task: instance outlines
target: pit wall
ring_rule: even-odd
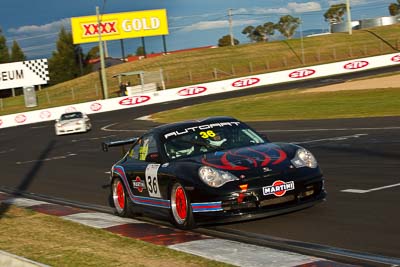
[[[396,53],[345,61],[318,65],[295,69],[274,72],[237,78],[182,87],[149,93],[138,94],[131,96],[120,97],[83,103],[44,109],[14,114],[0,116],[0,128],[10,127],[54,120],[58,118],[64,113],[78,110],[90,114],[105,112],[124,109],[176,100],[213,94],[246,89],[256,87],[316,78],[368,70],[378,68],[386,67],[400,64],[400,53]],[[266,92],[268,91],[268,87],[266,87]]]

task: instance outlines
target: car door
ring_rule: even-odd
[[[131,190],[134,196],[134,202],[144,205],[165,207],[169,206],[168,203],[162,200],[167,198],[166,194],[160,190],[160,180],[163,180],[164,175],[159,175],[159,170],[161,165],[154,156],[159,155],[159,151],[155,137],[151,134],[147,134],[140,138],[133,147],[129,150],[125,164],[125,169],[128,180],[130,183]]]

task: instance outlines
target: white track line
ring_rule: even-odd
[[[376,188],[368,189],[369,190],[355,189],[349,189],[341,190],[341,192],[352,193],[367,193],[371,192],[385,189],[395,187],[400,186],[400,183],[396,183],[398,184],[394,184],[380,187]]]

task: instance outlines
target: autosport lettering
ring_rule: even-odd
[[[344,69],[351,69],[349,70],[355,69],[359,69],[365,67],[370,64],[366,61],[353,61],[355,62],[351,62],[344,65]]]
[[[395,55],[397,56],[393,56],[391,59],[391,61],[396,62],[400,62],[400,55]]]
[[[245,87],[253,85],[258,83],[261,80],[258,78],[244,78],[246,79],[241,79],[234,82],[232,84],[233,87]]]
[[[294,190],[295,188],[294,181],[284,182],[280,180],[277,180],[270,186],[263,187],[263,194],[266,195],[272,195],[272,194],[279,197],[284,195],[287,191]]]
[[[151,98],[148,96],[133,96],[135,97],[130,97],[123,99],[120,101],[119,102],[120,105],[135,105],[143,103],[148,101]]]
[[[99,111],[102,107],[102,105],[101,104],[96,102],[97,103],[93,103],[90,105],[90,109],[93,111]]]
[[[189,133],[211,129],[219,127],[231,126],[231,127],[240,125],[240,122],[220,122],[222,123],[217,123],[201,125],[192,127],[189,127],[179,131],[175,131],[168,133],[164,135],[165,139],[168,139],[169,137],[176,136],[184,135]]]
[[[135,31],[150,30],[154,30],[159,28],[161,24],[160,18],[156,17],[151,17],[149,18],[136,18],[129,20],[123,20],[122,23],[122,27],[123,31],[128,32]]]
[[[289,75],[290,78],[302,78],[310,76],[314,74],[315,74],[316,71],[312,69],[304,69],[302,70],[298,70],[291,73]]]
[[[144,189],[146,189],[146,185],[145,181],[141,180],[141,179],[138,175],[133,182],[132,180],[133,187],[139,191],[139,192],[143,192]]]
[[[190,87],[182,89],[179,92],[178,90],[178,95],[183,96],[190,96],[200,94],[206,91],[207,89],[206,87],[198,86],[193,86],[195,87]]]
[[[83,30],[83,34],[86,38],[87,37],[100,34],[113,34],[118,33],[117,29],[116,28],[116,21],[106,21],[108,22],[94,23],[82,24]]]
[[[18,115],[15,117],[15,121],[18,123],[22,123],[25,122],[27,118],[26,117],[25,115],[21,114],[22,115]]]

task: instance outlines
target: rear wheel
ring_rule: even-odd
[[[112,183],[111,188],[112,203],[116,210],[116,212],[119,216],[126,217],[134,217],[135,213],[133,212],[134,206],[127,193],[127,191],[121,179],[119,178],[115,178]]]
[[[195,227],[195,223],[190,202],[188,198],[185,190],[180,183],[175,183],[171,188],[170,195],[171,207],[171,211],[172,223],[177,227],[181,229],[191,229]]]

